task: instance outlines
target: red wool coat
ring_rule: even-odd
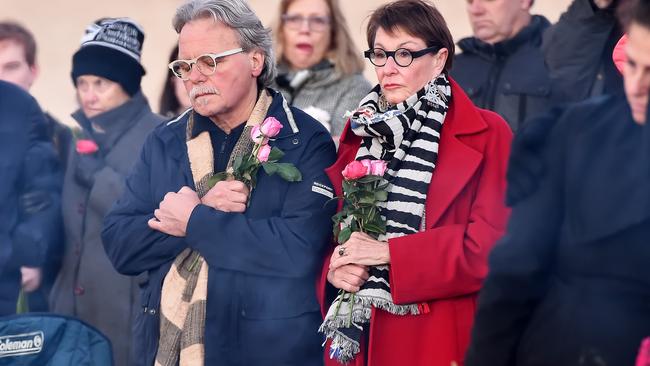
[[[511,130],[503,119],[494,113],[476,108],[457,84],[452,80],[452,101],[443,126],[438,160],[428,192],[426,203],[426,231],[389,240],[391,293],[396,304],[428,302],[428,314],[399,316],[372,308],[368,352],[368,366],[449,366],[453,360],[461,366],[469,340],[476,304],[477,293],[487,272],[487,259],[489,251],[504,232],[509,211],[504,204],[506,181],[505,175],[512,136]],[[326,172],[334,185],[337,195],[341,194],[342,170],[356,155],[361,139],[352,133],[348,123],[341,137],[338,159]],[[330,286],[326,278],[333,244],[325,261],[318,286],[318,294],[324,315],[331,303],[324,303],[326,286]],[[350,365],[364,366],[363,350]],[[324,354],[326,365],[340,365],[328,357],[329,343]]]

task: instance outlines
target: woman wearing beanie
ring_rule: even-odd
[[[80,48],[73,56],[72,77],[80,107],[72,116],[82,129],[69,153],[62,197],[62,206],[65,230],[65,252],[61,269],[52,291],[51,307],[54,312],[75,316],[96,327],[112,341],[115,365],[129,365],[134,363],[131,334],[132,322],[137,311],[138,278],[124,276],[117,273],[105,255],[100,236],[103,217],[123,191],[125,179],[148,133],[164,120],[151,111],[147,100],[141,92],[140,83],[145,71],[140,62],[140,57],[144,35],[142,28],[129,18],[103,18],[87,27]]]

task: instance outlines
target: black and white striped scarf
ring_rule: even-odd
[[[381,213],[387,224],[387,232],[377,239],[381,241],[416,233],[424,229],[425,204],[427,192],[436,164],[442,127],[451,97],[451,86],[444,72],[432,80],[415,94],[395,106],[387,105],[378,84],[360,103],[360,107],[350,117],[352,131],[363,139],[355,160],[380,159],[388,161],[388,168],[384,176],[388,183],[388,200],[380,205]],[[413,304],[395,305],[390,292],[389,265],[370,266],[368,279],[350,303],[350,294],[340,294],[330,307],[320,330],[332,341],[329,352],[331,357],[345,363],[353,359],[360,349],[360,340],[364,331],[363,324],[369,324],[372,306],[397,315],[420,314],[424,305]]]

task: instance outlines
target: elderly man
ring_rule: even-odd
[[[127,18],[104,18],[93,23],[87,28],[80,47],[73,57],[71,74],[81,108],[73,114],[81,129],[76,145],[71,147],[64,180],[62,209],[65,229],[65,251],[62,266],[51,293],[51,309],[55,312],[75,316],[93,325],[109,337],[113,346],[116,365],[131,365],[139,356],[132,353],[131,329],[139,300],[138,281],[116,272],[103,249],[100,236],[104,217],[124,189],[126,177],[131,169],[148,133],[164,120],[152,112],[139,86],[145,71],[139,61],[145,34],[138,24]]]
[[[551,130],[547,144],[540,150],[538,158],[547,166],[537,189],[514,206],[507,234],[491,253],[490,271],[481,293],[472,339],[466,362],[467,366],[490,365],[632,365],[641,341],[650,334],[650,313],[647,308],[650,294],[650,248],[647,243],[650,232],[650,128],[649,122],[650,66],[650,0],[631,0],[624,18],[628,23],[627,62],[623,71],[624,93],[602,96],[563,108],[528,122]]]
[[[335,147],[326,130],[316,121],[301,111],[290,107],[280,94],[268,88],[275,73],[271,36],[244,0],[194,0],[179,6],[173,22],[179,37],[179,59],[169,64],[176,76],[183,80],[193,108],[169,123],[156,129],[149,137],[133,172],[127,181],[126,192],[106,218],[103,234],[105,248],[117,270],[131,276],[147,271],[150,280],[144,287],[136,337],[142,364],[180,365],[318,365],[322,363],[321,337],[316,333],[321,319],[314,286],[324,248],[329,241],[334,205],[325,205],[334,194],[324,170],[335,160]],[[250,132],[270,117],[277,119],[283,126],[269,144],[285,152],[279,162],[293,164],[302,173],[302,181],[289,183],[276,175],[269,176],[260,168],[254,190],[238,180],[219,181],[211,189],[205,178],[215,173],[230,171],[256,147]]]
[[[474,36],[463,39],[458,43],[462,53],[456,57],[452,74],[477,106],[492,110],[502,115],[514,130],[519,129],[526,119],[545,111],[551,105],[568,100],[579,101],[589,96],[620,89],[616,74],[605,89],[596,81],[603,79],[602,70],[614,69],[610,57],[601,58],[608,38],[614,24],[609,10],[616,1],[608,0],[575,0],[560,22],[552,27],[545,17],[529,13],[535,0],[467,0],[467,10]],[[609,64],[602,64],[605,59]]]
[[[458,44],[463,53],[456,57],[452,74],[477,106],[497,112],[516,130],[524,121],[526,117],[544,111],[557,97],[557,93],[552,87],[551,79],[545,65],[541,48],[543,32],[551,25],[543,16],[529,14],[534,0],[467,0],[467,12],[475,36],[463,39]]]

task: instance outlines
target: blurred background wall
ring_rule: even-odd
[[[43,107],[67,125],[75,123],[69,116],[77,107],[73,86],[70,78],[71,58],[77,48],[83,31],[88,24],[101,17],[131,17],[141,24],[146,32],[142,60],[148,74],[143,79],[143,89],[154,110],[158,110],[158,100],[167,70],[166,66],[168,56],[177,39],[170,23],[175,9],[182,1],[176,0],[0,0],[0,20],[10,19],[22,23],[34,33],[38,46],[37,60],[40,66],[40,75],[31,91]],[[367,48],[364,38],[365,21],[370,11],[388,0],[340,0],[357,45],[362,50]],[[433,0],[447,21],[455,40],[472,34],[465,11],[466,0]],[[544,14],[553,23],[567,7],[571,0],[537,0],[532,13]],[[280,0],[249,0],[251,4],[265,25],[271,26]],[[371,67],[366,67],[366,75],[372,82],[376,80]]]

